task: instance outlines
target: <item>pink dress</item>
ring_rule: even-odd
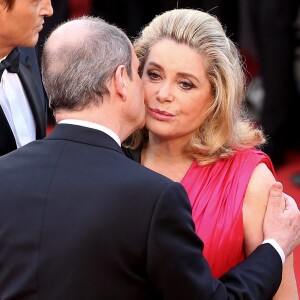
[[[270,170],[275,174],[273,166],[269,157],[261,151],[254,149],[247,149],[249,150],[235,152],[232,156],[228,158],[203,167],[200,167],[195,161],[191,166],[185,175],[181,183],[185,188],[190,198],[192,209],[192,216],[195,223],[196,232],[200,236],[204,243],[204,255],[208,261],[215,277],[219,277],[245,258],[245,253],[243,247],[243,222],[242,209],[243,201],[248,183],[255,168],[259,163],[265,163]]]

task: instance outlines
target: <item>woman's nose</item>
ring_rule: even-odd
[[[172,92],[172,88],[171,84],[166,82],[167,83],[163,83],[160,87],[157,94],[157,99],[162,102],[167,101],[173,101],[174,99],[173,93]]]

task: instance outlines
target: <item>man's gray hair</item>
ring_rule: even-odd
[[[79,110],[90,105],[100,105],[102,102],[103,95],[108,94],[107,84],[111,79],[119,65],[124,65],[130,77],[132,76],[131,64],[132,58],[132,50],[130,41],[124,32],[119,28],[106,22],[99,18],[85,16],[77,19],[66,22],[61,25],[54,31],[67,28],[64,32],[67,33],[64,40],[54,43],[51,34],[44,47],[42,58],[42,72],[43,82],[50,102],[50,106],[54,111],[58,109],[64,109]],[[77,36],[67,36],[71,33]],[[76,29],[80,25],[80,32]],[[73,27],[73,24],[78,25]]]

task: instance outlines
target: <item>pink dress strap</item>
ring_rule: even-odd
[[[197,233],[204,242],[204,251],[203,253],[211,267],[214,276],[219,277],[245,258],[245,254],[243,246],[243,239],[244,237],[242,209],[243,201],[248,183],[255,168],[259,163],[265,163],[270,170],[275,174],[273,166],[269,157],[261,151],[256,149],[249,149],[242,151],[237,151],[229,158],[220,160],[212,164],[202,167],[200,167],[195,161],[191,166],[184,177],[181,183],[185,188],[190,198],[192,209],[192,216],[195,223],[195,228]]]

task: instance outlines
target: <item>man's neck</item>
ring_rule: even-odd
[[[77,120],[97,124],[105,127],[111,130],[122,140],[122,137],[118,128],[118,124],[122,122],[117,119],[116,114],[111,114],[113,113],[107,111],[103,105],[101,108],[96,107],[93,109],[83,109],[79,111],[73,110],[74,111],[64,110],[60,110],[55,112],[55,118],[57,123],[58,123],[64,120]]]
[[[69,119],[65,119],[61,121],[60,120],[59,124],[71,124],[86,127],[98,130],[104,132],[110,136],[117,142],[119,146],[121,146],[121,142],[119,137],[114,131],[109,128],[99,124],[83,120]]]

